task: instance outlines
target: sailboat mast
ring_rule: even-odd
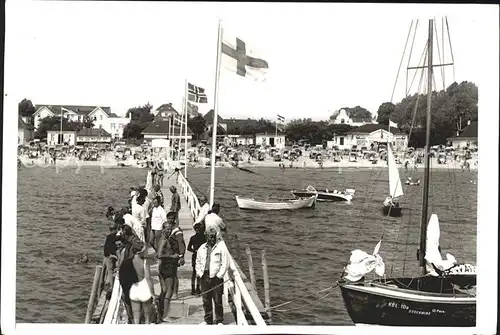
[[[429,179],[430,175],[430,158],[429,153],[431,125],[431,113],[432,91],[433,65],[433,19],[429,19],[428,55],[427,102],[426,125],[426,134],[425,153],[424,161],[425,165],[424,174],[423,203],[422,201],[422,212],[420,228],[420,237],[419,260],[420,269],[423,275],[426,275],[425,259],[426,239],[428,216]]]

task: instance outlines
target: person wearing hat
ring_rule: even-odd
[[[175,214],[176,223],[179,224],[179,217],[178,215],[181,208],[181,202],[180,197],[177,191],[177,188],[173,185],[169,188],[172,194],[171,199],[171,203],[170,212],[176,213]]]
[[[195,268],[196,262],[197,251],[201,245],[206,242],[206,238],[204,232],[204,226],[200,223],[195,223],[194,226],[195,233],[190,239],[187,248],[188,251],[192,252],[192,265],[191,288],[191,295],[201,294],[200,286],[200,282],[201,278],[197,277]]]

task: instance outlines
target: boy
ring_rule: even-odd
[[[106,289],[110,289],[112,285],[113,279],[113,272],[115,268],[117,259],[117,247],[116,243],[119,238],[117,235],[118,228],[116,224],[109,225],[110,234],[107,235],[104,245],[104,251],[106,270],[106,274],[105,285]]]
[[[200,286],[200,282],[201,278],[197,277],[195,267],[196,263],[197,251],[201,245],[206,242],[205,234],[204,233],[204,229],[200,223],[195,223],[194,228],[196,234],[191,237],[187,249],[188,251],[192,252],[192,262],[191,291],[191,295],[201,294]],[[195,281],[196,283],[196,289],[195,286]]]

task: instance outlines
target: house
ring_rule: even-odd
[[[191,147],[193,133],[188,126],[187,131],[187,137],[185,136],[185,127],[180,128],[180,126],[176,125],[170,127],[170,117],[156,117],[155,119],[142,133],[145,141],[151,141],[154,139],[162,139],[181,140],[183,144],[186,139],[188,147]]]
[[[53,129],[47,131],[47,145],[60,145],[64,144],[71,145],[76,145],[76,136],[77,132],[70,128],[66,125],[64,125],[62,130],[60,129]]]
[[[229,134],[225,137],[224,142],[224,144],[227,145],[255,145],[255,136],[253,135],[238,135],[240,134],[233,135]]]
[[[18,117],[18,145],[25,145],[29,143],[34,137],[33,127],[22,119],[21,117]]]
[[[78,145],[92,143],[92,144],[107,143],[111,143],[112,135],[105,130],[101,128],[97,129],[91,128],[93,129],[85,128],[76,133],[76,144]]]
[[[352,126],[353,127],[358,127],[362,126],[366,124],[371,124],[374,122],[372,118],[373,117],[361,118],[356,118],[350,117],[349,113],[344,109],[340,109],[340,110],[335,112],[332,116],[329,122],[329,124],[347,124]]]
[[[92,120],[94,125],[93,128],[97,129],[101,128],[110,133],[113,138],[121,139],[123,136],[123,130],[130,121],[130,117],[126,118],[120,117],[113,113],[111,113],[110,107],[92,106],[62,105],[36,105],[36,111],[33,115],[35,129],[37,129],[42,119],[49,116],[62,116],[70,121],[81,122]]]
[[[286,142],[285,134],[279,130],[276,132],[275,130],[269,129],[255,134],[255,144],[258,145],[268,145],[272,147],[274,147],[278,149],[284,149],[285,147],[285,140]]]
[[[447,141],[451,142],[451,146],[452,146],[456,149],[467,147],[477,147],[478,141],[478,121],[469,121],[467,126],[461,133],[457,132],[457,136],[447,138]]]
[[[206,113],[203,117],[205,121],[206,125],[206,131],[210,131],[212,129],[213,123],[214,114],[214,110],[210,110],[210,111]],[[217,115],[217,125],[223,128],[226,133],[227,131],[227,122],[219,115]]]
[[[402,132],[397,128],[388,126],[383,124],[365,124],[365,125],[354,128],[350,130],[345,134],[340,136],[334,135],[333,140],[333,145],[340,149],[352,149],[353,146],[370,148],[372,144],[384,143],[391,142],[395,150],[402,150],[407,147],[408,139],[408,135]]]
[[[179,116],[180,116],[180,114],[172,105],[172,103],[165,103],[167,104],[163,104],[156,109],[156,110],[152,112],[155,117],[167,117],[172,115]]]

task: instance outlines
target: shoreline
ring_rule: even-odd
[[[387,169],[387,162],[381,161],[374,164],[367,160],[352,162],[343,161],[339,162],[328,161],[324,161],[322,167],[312,159],[307,158],[292,162],[294,166],[290,167],[290,161],[277,162],[268,160],[263,161],[239,162],[238,168],[252,169],[265,168],[275,168],[279,169],[281,164],[285,164],[285,170],[290,169],[305,169],[309,170],[316,169],[321,169],[325,170],[338,169],[358,170]],[[143,165],[138,165],[136,161],[131,161],[131,164],[127,166],[118,166],[120,162],[114,159],[105,158],[98,161],[81,161],[77,159],[71,159],[57,160],[55,165],[54,163],[45,164],[44,158],[31,159],[24,156],[18,157],[24,168],[42,167],[71,168],[90,167],[99,167],[108,169],[119,168],[127,168],[146,169]],[[437,159],[431,158],[430,170],[437,170],[447,169],[456,170],[462,170],[461,163],[455,161],[444,164],[437,164]],[[206,169],[211,167],[202,162],[188,164],[188,168],[202,168]],[[215,168],[235,168],[230,162],[217,162]],[[419,171],[424,170],[424,165],[420,164],[415,167],[411,163],[407,171]],[[470,171],[477,171],[478,167],[471,160],[470,165]],[[398,164],[399,171],[405,169],[403,164]],[[304,161],[307,163],[304,167]]]

